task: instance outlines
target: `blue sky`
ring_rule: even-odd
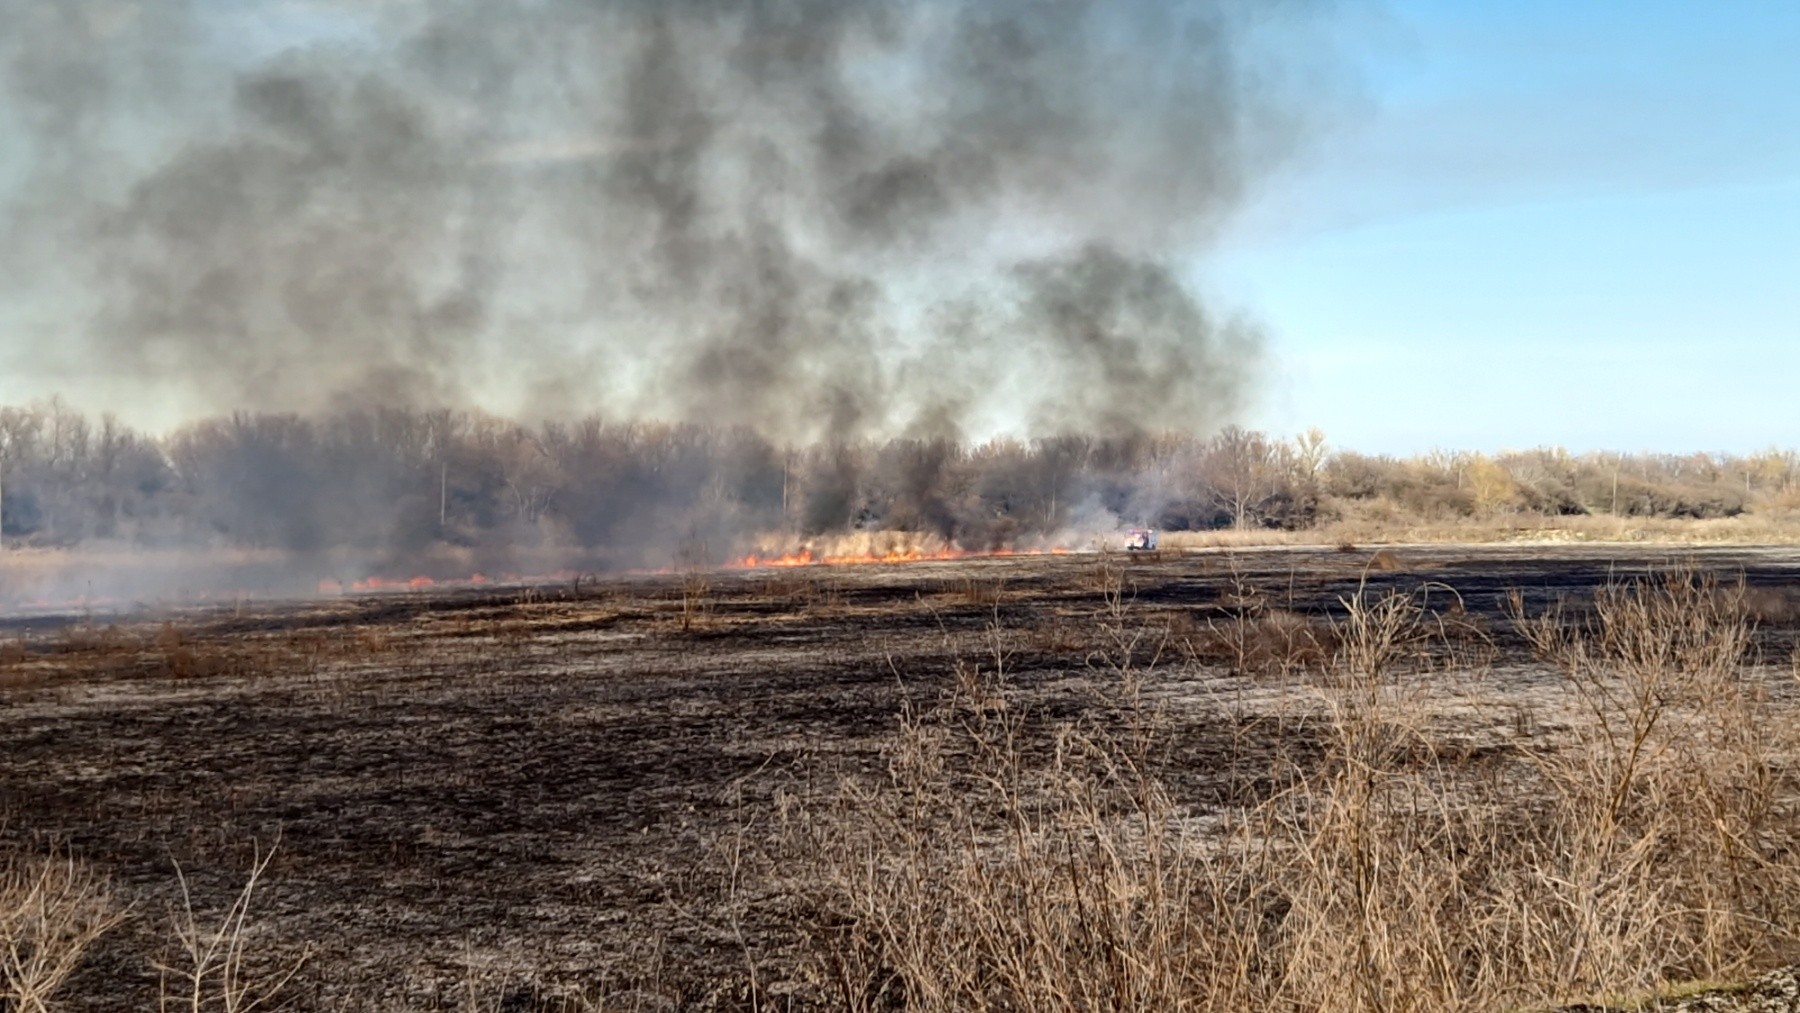
[[[1250,422],[1283,431],[1318,425],[1337,445],[1399,454],[1437,447],[1493,448],[1559,444],[1575,449],[1747,450],[1800,444],[1800,3],[1427,3],[1388,4],[1385,18],[1365,25],[1374,57],[1365,64],[1371,105],[1266,184],[1201,273],[1208,290],[1262,319],[1272,334],[1268,395]]]

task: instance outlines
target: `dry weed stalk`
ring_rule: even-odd
[[[0,1008],[30,1013],[49,1013],[49,1000],[60,990],[95,941],[120,922],[124,914],[111,901],[103,881],[69,858],[9,862],[0,870]]]
[[[681,576],[680,629],[684,634],[707,624],[712,611],[711,580],[707,571],[697,566],[685,569]]]
[[[260,966],[267,961],[252,959],[251,901],[276,852],[275,846],[265,851],[258,845],[244,884],[216,925],[204,924],[195,907],[186,874],[176,865],[182,906],[171,914],[174,941],[180,955],[176,962],[155,965],[162,979],[158,1007],[164,1013],[179,1009],[194,1013],[250,1013],[254,1010],[276,1008],[286,987],[309,959],[306,953],[271,970]]]
[[[1785,761],[1794,746],[1792,728],[1747,674],[1752,627],[1743,607],[1743,585],[1682,568],[1613,585],[1597,593],[1590,616],[1550,636],[1542,622],[1535,627],[1536,641],[1562,669],[1568,690],[1590,718],[1575,728],[1576,744],[1539,760],[1539,769],[1563,806],[1592,815],[1567,842],[1567,852],[1602,897],[1628,868],[1642,869],[1644,892],[1666,910],[1655,926],[1665,974],[1727,973],[1792,948],[1800,875],[1789,854],[1797,823],[1794,778]],[[1619,919],[1643,920],[1640,912],[1620,912]]]

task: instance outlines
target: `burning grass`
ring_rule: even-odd
[[[961,546],[931,534],[900,531],[877,531],[816,538],[797,544],[768,543],[731,562],[732,568],[784,568],[819,565],[891,564],[926,561],[950,561],[988,557],[1002,558],[1019,555],[1066,554],[1077,550],[1068,544],[1039,540],[1026,545],[1011,545],[974,548]],[[1092,541],[1072,537],[1069,542]]]

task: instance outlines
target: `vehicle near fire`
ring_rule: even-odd
[[[1149,551],[1156,550],[1158,546],[1158,532],[1153,529],[1135,528],[1130,530],[1126,533],[1125,546],[1126,551]]]

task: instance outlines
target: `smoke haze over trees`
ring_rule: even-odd
[[[1257,177],[1291,155],[1352,89],[1330,39],[1329,5],[1228,0],[758,0],[553,0],[523,5],[457,0],[399,4],[0,0],[0,130],[16,141],[0,159],[0,213],[12,238],[0,278],[6,369],[161,425],[227,412],[482,407],[515,415],[738,426],[779,442],[905,437],[933,440],[1007,430],[1025,437],[1213,429],[1242,405],[1259,356],[1257,328],[1202,304],[1186,274]]]
[[[465,549],[503,570],[515,550],[559,549],[591,566],[618,568],[723,561],[767,545],[780,548],[857,532],[907,532],[969,550],[1082,544],[1132,524],[1178,531],[1230,528],[1301,529],[1353,517],[1394,525],[1464,519],[1594,514],[1701,518],[1800,508],[1800,454],[1776,452],[1753,456],[1572,454],[1553,448],[1505,454],[1444,453],[1403,460],[1330,449],[1317,432],[1286,440],[1230,426],[1209,438],[1177,434],[999,440],[977,444],[905,438],[782,446],[744,428],[609,423],[596,419],[528,426],[491,415],[451,410],[358,409],[319,416],[243,413],[197,421],[160,440],[54,403],[0,409],[0,527],[9,546],[63,547],[97,543],[150,547],[279,549],[292,556],[351,554],[373,572],[405,565],[442,547]]]

